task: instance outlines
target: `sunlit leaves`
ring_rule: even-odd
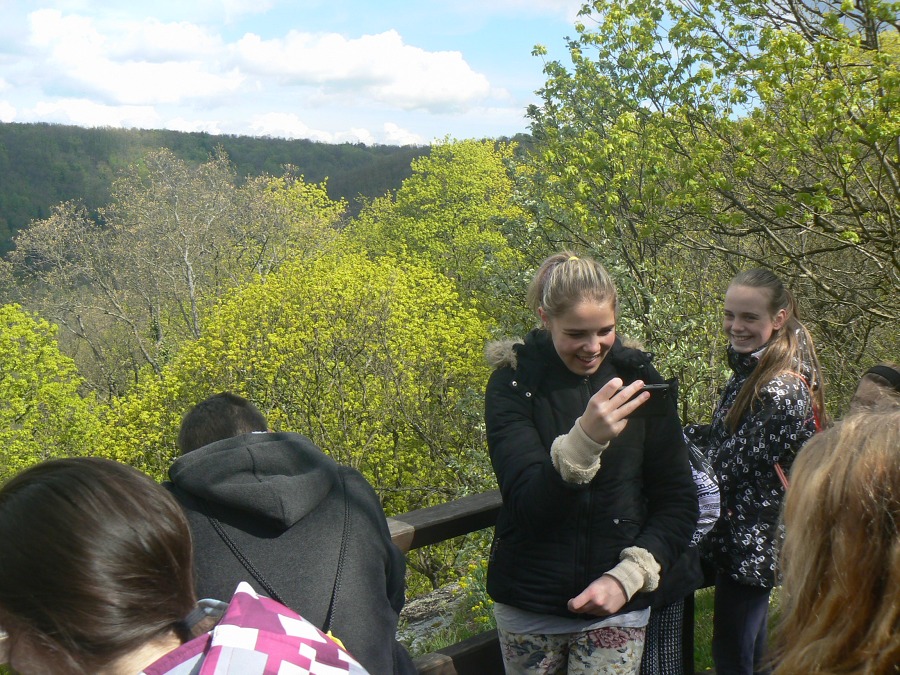
[[[149,378],[120,403],[115,426],[121,428],[119,456],[157,475],[163,474],[174,452],[174,440],[180,416],[194,403],[217,391],[231,390],[251,398],[266,414],[274,428],[305,433],[337,460],[360,469],[383,496],[387,510],[394,513],[438,501],[461,490],[485,484],[489,473],[483,454],[478,398],[487,374],[482,352],[488,330],[476,311],[458,296],[452,281],[411,262],[385,258],[373,263],[362,255],[336,254],[286,264],[281,270],[226,297],[198,340],[185,346],[159,378]]]
[[[55,329],[48,322],[30,315],[15,305],[0,306],[0,425],[0,483],[21,469],[42,460],[59,457],[93,454],[97,453],[100,425],[92,406],[92,399],[80,397],[79,388],[82,382],[71,359],[61,354],[54,337]]]

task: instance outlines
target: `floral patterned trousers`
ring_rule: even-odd
[[[498,630],[506,675],[620,675],[638,673],[645,641],[645,628],[615,627],[605,627],[584,632],[574,633],[542,635],[509,633],[502,630]]]

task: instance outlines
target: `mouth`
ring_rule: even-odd
[[[577,360],[581,362],[586,365],[591,365],[598,361],[602,358],[602,354],[594,354],[589,356],[581,355],[576,355]]]

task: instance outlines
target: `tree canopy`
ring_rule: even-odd
[[[795,291],[833,361],[830,365],[838,382],[853,380],[852,367],[875,353],[896,353],[900,267],[896,256],[900,189],[900,54],[897,47],[898,3],[878,1],[861,3],[677,0],[601,0],[584,5],[577,25],[578,37],[569,41],[570,68],[557,61],[548,61],[541,103],[529,109],[534,137],[532,205],[549,241],[572,242],[614,259],[639,299],[632,304],[650,340],[686,324],[668,318],[664,326],[646,322],[655,305],[683,307],[698,317],[715,315],[722,287],[737,268],[764,265],[778,272]],[[696,286],[693,304],[666,298],[674,275],[680,286]],[[701,320],[691,342],[708,340],[707,325]]]
[[[22,469],[39,461],[59,457],[97,454],[100,435],[100,423],[93,408],[91,397],[83,397],[79,391],[82,381],[72,359],[61,354],[54,336],[55,327],[45,320],[32,316],[17,305],[2,305],[0,309],[0,399],[3,403],[0,407],[0,483]]]

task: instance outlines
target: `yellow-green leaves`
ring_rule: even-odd
[[[331,254],[288,263],[279,271],[228,295],[211,318],[199,340],[185,346],[158,378],[149,378],[118,405],[116,426],[122,429],[119,456],[161,477],[174,453],[174,440],[181,415],[193,404],[218,391],[230,390],[250,398],[266,413],[274,429],[305,433],[338,461],[359,468],[382,495],[387,511],[395,513],[441,500],[440,493],[453,494],[462,486],[485,485],[490,474],[483,455],[478,398],[487,376],[482,350],[488,333],[484,322],[469,302],[459,299],[454,284],[445,277],[407,260],[384,258],[374,262],[359,254]]]
[[[31,316],[15,305],[0,306],[0,417],[0,482],[28,466],[42,460],[59,457],[96,454],[100,424],[92,408],[92,398],[84,399],[79,393],[81,379],[72,360],[60,353],[54,336],[55,328],[44,320]]]

